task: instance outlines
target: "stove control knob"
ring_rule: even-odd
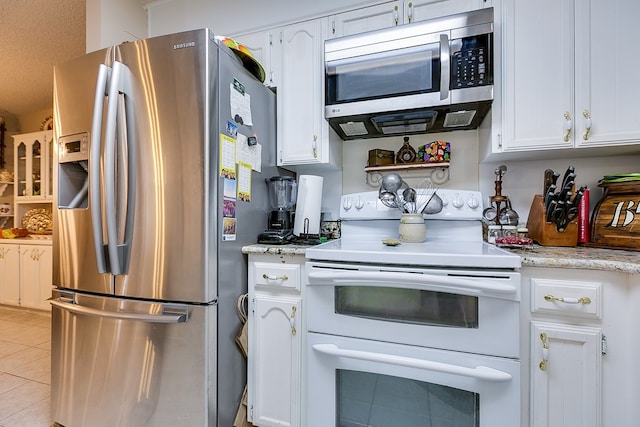
[[[355,201],[355,206],[357,210],[361,210],[364,206],[364,202],[361,197],[357,197],[359,198]]]
[[[469,199],[468,198],[467,204],[470,208],[475,210],[476,209],[479,207],[480,203],[478,199],[472,194]]]
[[[461,194],[457,193],[456,196],[452,202],[453,206],[458,209],[462,208],[464,205],[464,201],[460,195]]]
[[[348,211],[349,210],[352,208],[352,202],[350,198],[346,198],[344,199],[343,200],[343,206],[344,210]]]

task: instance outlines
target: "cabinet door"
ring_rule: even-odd
[[[531,330],[532,348],[531,359],[531,427],[598,427],[602,426],[601,418],[601,330],[597,328],[565,325],[532,321]]]
[[[301,391],[300,387],[301,353],[301,341],[302,327],[301,322],[301,298],[276,297],[256,292],[253,302],[253,322],[250,326],[255,332],[249,345],[252,363],[248,386],[250,395],[249,407],[254,425],[261,426],[300,426],[300,407]]]
[[[444,16],[468,11],[481,8],[483,4],[482,0],[404,0],[404,23],[418,22],[437,17]]]
[[[575,121],[573,102],[574,70],[574,10],[572,1],[541,0],[540,2],[516,1],[505,1],[503,5],[504,10],[503,31],[504,48],[503,99],[503,151],[510,151],[573,147],[573,135],[569,134],[565,141],[570,123]]]
[[[52,248],[48,246],[36,245],[20,245],[20,288],[21,294],[20,303],[22,306],[46,310],[50,310],[50,305],[47,300],[51,296],[52,284]]]
[[[11,245],[0,245],[0,304],[19,305],[20,301],[19,274],[19,245],[9,244]]]
[[[403,23],[403,2],[395,1],[393,2],[381,4],[354,10],[334,15],[329,18],[329,38],[333,38],[351,35],[399,25]]]
[[[640,2],[631,0],[613,0],[605,2],[594,0],[576,1],[576,97],[575,138],[577,146],[605,146],[621,144],[640,143],[640,124],[637,103],[640,98],[640,86],[637,80],[637,72],[640,68],[640,46],[637,33],[637,18],[640,14]],[[591,119],[591,129],[587,134],[587,120],[586,115]]]
[[[238,41],[250,50],[255,59],[263,66],[266,76],[264,84],[271,87],[276,86],[274,78],[275,76],[272,67],[272,57],[271,53],[272,49],[272,33],[269,31],[258,32],[239,36],[235,39]]]
[[[328,124],[324,118],[322,90],[323,83],[323,53],[322,20],[314,20],[288,26],[281,28],[280,79],[277,94],[277,108],[278,124],[277,128],[278,166],[324,163],[328,160],[328,142],[322,138],[328,138]]]

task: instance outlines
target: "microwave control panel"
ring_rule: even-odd
[[[493,74],[491,57],[492,51],[491,45],[492,39],[490,34],[475,36],[451,41],[451,80],[450,89],[461,89],[470,87],[490,85],[493,84]]]

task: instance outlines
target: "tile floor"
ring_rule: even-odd
[[[51,425],[50,414],[50,314],[46,312],[16,308],[0,305],[0,427],[47,427]]]

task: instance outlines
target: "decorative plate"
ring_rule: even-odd
[[[52,234],[52,226],[53,220],[51,211],[45,209],[37,208],[28,210],[23,217],[22,222],[23,227],[27,229],[32,234]]]

